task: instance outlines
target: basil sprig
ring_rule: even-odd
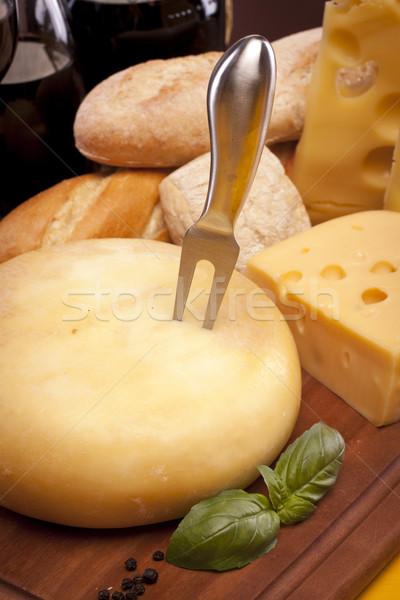
[[[320,500],[335,482],[344,457],[344,442],[342,436],[335,430],[322,423],[316,423],[308,430],[303,433],[280,457],[274,470],[266,466],[259,466],[258,468],[268,488],[270,500],[281,521],[287,525],[301,521],[308,517],[316,508],[315,503]]]
[[[183,519],[171,537],[165,559],[176,566],[197,570],[212,570],[223,571],[242,567],[270,551],[276,544],[281,523],[288,525],[304,520],[315,510],[315,505],[335,482],[344,458],[345,444],[340,433],[322,423],[316,423],[282,453],[273,470],[267,466],[258,467],[268,488],[269,498],[261,494],[251,494],[241,490],[229,490],[196,504]]]
[[[174,565],[192,569],[223,571],[244,566],[266,553],[275,546],[280,525],[279,518],[266,497],[260,494],[249,494],[242,490],[229,490],[209,499],[196,504],[182,521],[172,536],[167,550],[166,559]]]

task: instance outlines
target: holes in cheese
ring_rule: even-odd
[[[372,186],[385,190],[389,179],[392,161],[394,146],[385,146],[377,147],[368,152],[362,165],[363,177]]]
[[[331,265],[329,265],[324,268],[321,272],[320,274],[322,278],[329,280],[338,280],[343,279],[346,277],[346,273],[343,268],[339,265],[335,264]]]
[[[336,88],[339,94],[347,98],[353,98],[361,95],[367,92],[375,83],[378,77],[379,71],[379,67],[376,61],[372,61],[372,60],[352,68],[340,68],[336,77]]]
[[[400,64],[397,58],[400,52],[400,5],[394,0],[374,1],[325,2],[322,39],[307,95],[304,128],[296,150],[290,176],[302,197],[313,225],[343,215],[361,211],[382,208],[392,166],[393,152],[399,130],[400,118],[399,88]],[[400,206],[400,200],[389,198],[386,206],[391,209]],[[393,197],[400,187],[397,183],[393,188]]]
[[[248,274],[258,285],[277,299],[278,307],[287,319],[295,338],[303,367],[377,426],[400,420],[400,399],[398,391],[400,384],[400,212],[379,210],[361,212],[356,215],[347,215],[315,226],[307,232],[293,237],[270,248],[248,262]],[[288,300],[289,293],[282,295],[283,283],[281,275],[295,270],[302,273],[302,278],[290,291],[290,304]],[[346,277],[339,279],[326,279],[320,276],[329,264],[335,274],[337,265],[345,271]],[[302,248],[310,248],[310,252],[302,253]]]
[[[385,273],[392,273],[396,271],[397,269],[390,262],[386,261],[379,261],[373,265],[370,270],[373,273],[378,273],[376,274]]]
[[[346,29],[337,28],[332,31],[329,36],[330,55],[339,62],[342,62],[350,67],[359,62],[360,56],[360,45],[356,36],[348,30]]]
[[[361,296],[364,303],[368,305],[370,304],[374,304],[385,301],[388,296],[386,292],[376,287],[370,288],[364,291]]]
[[[296,283],[300,281],[302,277],[302,273],[299,271],[294,270],[283,274],[281,277],[281,281],[284,286],[288,286],[288,285]]]

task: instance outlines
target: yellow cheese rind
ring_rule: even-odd
[[[0,504],[22,514],[62,524],[89,527],[125,527],[182,517],[193,504],[226,488],[245,487],[257,477],[256,464],[270,464],[285,444],[296,421],[300,403],[300,364],[291,332],[276,307],[245,277],[235,272],[213,331],[202,328],[210,276],[208,265],[199,265],[183,322],[171,321],[181,249],[172,245],[141,240],[90,240],[24,254],[1,265],[0,270],[0,458]]]
[[[400,3],[394,0],[366,0],[342,2],[327,2],[325,6],[322,41],[307,96],[304,129],[296,151],[291,177],[301,194],[313,224],[353,212],[383,208],[384,195],[390,173],[394,146],[397,138],[400,120],[400,70],[398,58],[400,50]]]
[[[393,423],[400,418],[400,213],[380,210],[363,212],[327,221],[272,247],[250,260],[247,274],[258,285],[270,294],[287,320],[295,338],[302,366],[316,378],[377,426]]]

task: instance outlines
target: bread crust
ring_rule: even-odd
[[[200,55],[150,61],[136,65],[113,75],[91,90],[79,107],[74,124],[75,143],[80,152],[93,161],[109,165],[137,167],[177,167],[208,151],[210,147],[206,103],[207,89],[210,76],[221,52],[209,52]],[[277,85],[267,143],[299,138],[303,126],[305,107],[305,96],[318,50],[322,29],[318,28],[290,35],[272,43],[277,61]]]
[[[45,248],[68,241],[95,238],[143,238],[169,241],[169,236],[160,205],[158,185],[170,170],[142,170],[118,169],[110,173],[99,172],[84,175],[65,180],[27,200],[12,211],[0,222],[0,263],[24,252],[40,248]]]
[[[120,166],[151,167],[177,166],[207,151],[209,145],[206,106],[207,83],[213,68],[221,54],[217,52],[210,52],[195,56],[188,56],[164,60],[160,59],[139,64],[113,75],[97,86],[87,95],[78,110],[74,125],[75,142],[80,152],[92,160],[102,163]]]
[[[305,114],[306,96],[315,62],[319,49],[323,29],[319,27],[287,36],[272,43],[276,57],[277,67],[277,76],[276,91],[273,110],[268,133],[268,144],[299,139],[304,125]]]

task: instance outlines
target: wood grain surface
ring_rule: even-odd
[[[303,395],[301,411],[291,441],[314,423],[321,420],[340,431],[346,442],[346,456],[336,484],[320,502],[317,509],[309,519],[297,525],[281,528],[276,547],[268,554],[242,569],[224,573],[196,572],[177,568],[165,562],[153,562],[152,555],[155,550],[166,550],[169,538],[178,522],[118,530],[87,530],[70,528],[42,522],[0,509],[0,600],[96,600],[99,588],[120,589],[121,578],[129,576],[123,561],[132,556],[138,560],[138,573],[149,567],[156,568],[159,573],[158,583],[147,587],[143,600],[223,600],[353,600],[400,549],[400,423],[381,428],[376,428],[306,373],[303,373]],[[259,479],[247,490],[267,493],[263,481]]]

